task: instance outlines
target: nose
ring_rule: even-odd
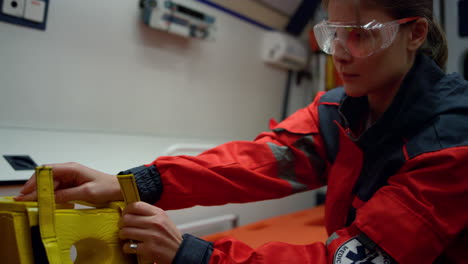
[[[347,64],[351,62],[352,58],[352,57],[348,50],[342,42],[340,39],[335,39],[334,42],[334,50],[333,57],[336,62],[343,64]]]

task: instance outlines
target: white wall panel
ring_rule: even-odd
[[[252,139],[257,133],[267,129],[267,122],[270,117],[279,117],[281,109],[281,99],[286,76],[283,72],[264,66],[259,57],[259,44],[263,30],[203,4],[204,9],[217,17],[217,30],[216,41],[208,42],[185,39],[147,28],[140,21],[137,1],[93,0],[63,0],[51,2],[47,31],[43,32],[0,22],[0,126],[93,131],[197,137],[218,137],[238,139]]]
[[[284,72],[264,65],[260,60],[259,47],[263,30],[208,6],[203,7],[217,17],[217,29],[216,41],[208,42],[185,39],[147,28],[139,19],[138,1],[116,0],[59,0],[50,2],[47,31],[43,32],[0,22],[0,155],[30,155],[38,164],[73,161],[110,173],[146,163],[164,153],[171,144],[215,144],[236,139],[252,139],[258,133],[267,129],[268,118],[280,118],[286,76]],[[245,205],[230,205],[218,207],[199,207],[170,212],[174,220],[179,224],[227,213],[239,214],[241,224],[314,206],[314,197],[310,192],[282,199]],[[14,171],[0,158],[0,180],[26,180],[32,171],[21,172]],[[0,195],[13,195],[18,192],[19,186],[0,186]]]

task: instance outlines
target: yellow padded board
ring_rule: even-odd
[[[41,239],[45,249],[49,264],[69,264],[73,263],[70,256],[72,245],[76,248],[77,257],[74,263],[80,264],[84,263],[93,264],[119,264],[136,263],[135,258],[122,252],[122,244],[118,236],[118,223],[122,210],[127,203],[122,201],[109,203],[96,208],[74,209],[74,204],[55,204],[52,169],[48,167],[36,167],[38,202],[16,202],[10,197],[0,197],[0,234],[2,234],[0,241],[0,259],[2,263],[34,264],[34,252],[32,248],[31,228],[39,226]],[[124,196],[127,202],[139,201],[139,197],[133,175],[121,175],[119,178]]]

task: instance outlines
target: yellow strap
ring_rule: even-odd
[[[139,194],[135,180],[134,175],[130,174],[128,175],[117,175],[118,179],[121,189],[122,194],[124,198],[124,200],[127,205],[141,200]]]
[[[133,174],[129,174],[127,175],[117,175],[121,190],[124,200],[127,205],[141,200],[139,194],[135,179]],[[137,256],[137,260],[139,264],[143,263],[143,262],[138,254]]]
[[[38,205],[39,225],[41,237],[47,254],[48,260],[50,264],[58,264],[62,263],[60,256],[61,256],[58,244],[55,226],[55,205],[54,190],[52,168],[43,166],[43,167],[36,167],[37,192],[38,198]]]

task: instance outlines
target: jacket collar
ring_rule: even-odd
[[[446,74],[437,66],[433,60],[422,54],[417,56],[414,64],[404,79],[400,88],[392,103],[379,120],[356,140],[361,147],[368,147],[377,145],[378,142],[386,141],[390,137],[395,136],[404,137],[417,129],[439,114],[440,96],[440,92],[437,85]],[[355,127],[368,112],[367,96],[356,98],[345,96],[341,104],[340,111],[343,117],[344,126]]]

